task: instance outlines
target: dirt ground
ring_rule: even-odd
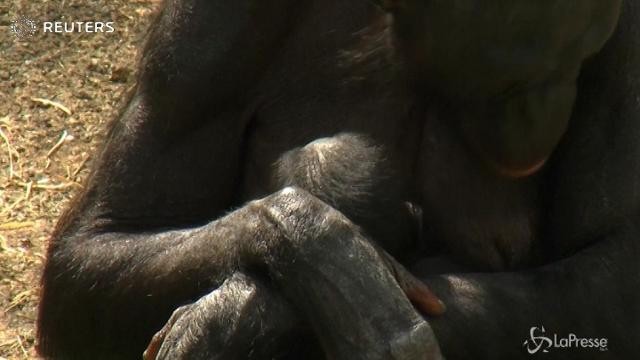
[[[39,289],[39,278],[49,236],[59,215],[73,195],[81,188],[104,134],[104,128],[124,101],[124,93],[133,86],[138,50],[151,18],[159,6],[160,0],[99,0],[89,1],[67,0],[0,0],[0,359],[34,359],[36,309]],[[114,33],[42,33],[42,23],[46,21],[113,21]],[[10,25],[21,17],[35,21],[39,30],[32,36],[17,37]]]

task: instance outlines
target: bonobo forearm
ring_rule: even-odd
[[[158,330],[177,306],[197,299],[223,281],[225,277],[241,264],[238,252],[242,250],[237,244],[249,244],[272,227],[263,227],[259,216],[248,206],[204,226],[191,229],[139,234],[115,233],[92,234],[76,233],[55,243],[45,271],[56,275],[44,277],[50,279],[44,284],[40,312],[41,329],[47,329],[47,334],[67,334],[53,338],[50,345],[46,338],[40,343],[43,353],[54,354],[61,349],[74,349],[73,343],[94,343],[93,353],[128,358],[134,355],[138,358],[154,332]],[[119,353],[120,349],[129,350],[131,342],[139,344],[140,353],[135,354]],[[117,336],[112,332],[118,329]],[[77,354],[81,357],[89,354]]]
[[[222,281],[233,266],[238,266],[237,244],[257,236],[261,231],[258,217],[247,208],[243,208],[209,224],[191,229],[139,234],[119,233],[110,233],[90,235],[84,234],[77,234],[69,238],[51,259],[59,264],[50,265],[71,269],[83,269],[80,273],[73,271],[68,272],[76,275],[74,281],[77,285],[97,282],[92,289],[108,291],[111,286],[121,291],[126,288],[132,291],[140,291],[142,285],[146,294],[153,294],[163,289],[163,285],[185,282],[204,287],[209,287],[218,281]],[[214,277],[219,273],[219,278]]]
[[[637,227],[631,225],[608,235],[607,239],[567,259],[535,270],[510,273],[448,275],[425,279],[428,284],[447,306],[447,313],[430,321],[447,359],[487,358],[498,359],[516,359],[530,356],[523,345],[524,341],[530,339],[531,327],[545,328],[547,337],[567,337],[571,333],[583,338],[608,338],[608,351],[601,351],[597,348],[549,349],[548,357],[561,359],[582,354],[590,358],[628,358],[632,350],[640,340],[640,319],[626,312],[625,304],[640,303],[640,250]]]

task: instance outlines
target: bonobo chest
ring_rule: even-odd
[[[500,175],[477,158],[474,152],[467,147],[459,132],[452,126],[450,120],[433,112],[426,115],[420,148],[417,155],[414,187],[423,210],[423,236],[426,243],[437,251],[441,251],[457,262],[479,270],[503,270],[523,267],[534,261],[540,245],[538,240],[541,218],[541,200],[539,196],[539,188],[543,172],[526,178],[512,179]]]

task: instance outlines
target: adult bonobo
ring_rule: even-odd
[[[42,356],[57,358],[139,358],[149,343],[147,358],[243,359],[327,357],[345,359],[437,359],[443,354],[447,359],[522,358],[531,348],[530,328],[543,326],[560,337],[608,338],[607,348],[548,349],[550,357],[627,358],[640,349],[640,248],[637,225],[640,196],[640,67],[640,4],[633,1],[565,0],[515,1],[379,0],[384,12],[366,0],[235,0],[176,0],[167,2],[151,33],[143,57],[136,91],[112,128],[87,186],[60,222],[52,240],[45,269],[39,319],[39,349]],[[424,280],[418,283],[403,265]]]

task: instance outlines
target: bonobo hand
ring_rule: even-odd
[[[310,327],[327,357],[338,359],[439,359],[440,355],[438,344],[430,327],[408,300],[408,296],[426,315],[439,315],[445,308],[434,295],[392,258],[362,235],[358,227],[339,212],[302,189],[287,188],[271,196],[250,203],[241,210],[249,213],[247,220],[256,233],[241,249],[237,261],[246,268],[265,268],[271,281],[282,297],[238,277],[232,278],[225,285],[186,308],[180,309],[149,347],[147,359],[205,358],[212,359],[272,357],[284,349],[274,345],[293,328]],[[255,329],[240,334],[241,329]]]

